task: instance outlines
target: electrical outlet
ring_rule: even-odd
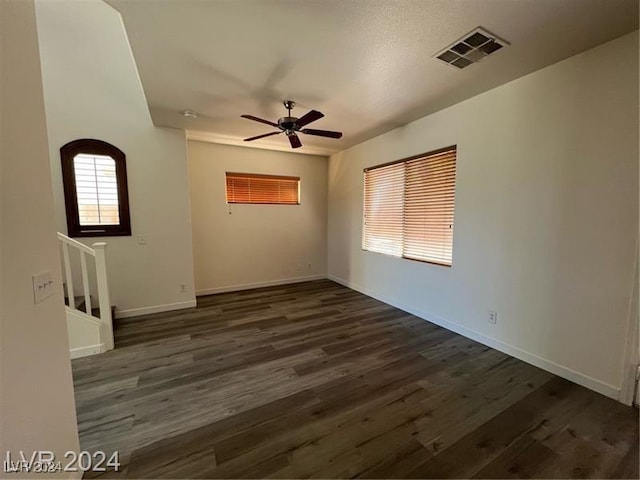
[[[488,318],[488,322],[491,324],[495,324],[497,323],[498,315],[496,311],[494,311],[490,310],[489,313]]]
[[[141,245],[146,245],[146,236],[143,234],[139,234],[137,238],[138,238],[138,244]]]
[[[180,287],[180,292],[182,293],[186,293],[186,286],[185,284],[181,284]]]
[[[312,269],[312,265],[310,262],[308,265],[308,270],[311,270]]]

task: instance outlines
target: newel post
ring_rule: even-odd
[[[106,243],[101,242],[91,245],[95,251],[96,271],[101,327],[101,335],[105,350],[112,350],[114,346],[113,330],[111,312],[111,304],[108,283],[106,264]]]

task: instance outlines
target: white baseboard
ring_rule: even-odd
[[[461,325],[398,302],[392,299],[335,276],[328,274],[327,278],[369,296],[454,332],[519,359],[523,361],[609,397],[620,401],[620,389],[616,387],[543,358],[514,346],[490,337]]]
[[[201,296],[213,294],[222,293],[245,290],[257,288],[275,286],[324,279],[328,278],[324,273],[319,275],[314,275],[302,277],[297,277],[277,280],[260,282],[236,285],[196,290],[196,296]]]
[[[134,317],[138,316],[164,312],[195,307],[196,305],[196,300],[189,300],[189,301],[145,307],[132,309],[120,310],[116,310],[115,315],[115,319]]]
[[[74,359],[101,353],[104,351],[104,344],[97,344],[95,345],[91,345],[89,346],[70,349],[70,355],[71,359]]]

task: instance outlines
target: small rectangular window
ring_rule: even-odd
[[[244,173],[234,173],[226,172],[226,197],[227,203],[257,204],[297,205],[300,203],[299,196],[299,187],[300,181],[299,177],[280,176]]]
[[[364,170],[364,210],[363,249],[395,256],[434,263],[448,266],[452,265],[454,207],[455,198],[456,146],[400,161]]]

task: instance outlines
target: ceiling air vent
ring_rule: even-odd
[[[478,62],[491,55],[510,44],[480,27],[478,27],[449,46],[435,55],[436,58],[451,66],[461,69]]]

